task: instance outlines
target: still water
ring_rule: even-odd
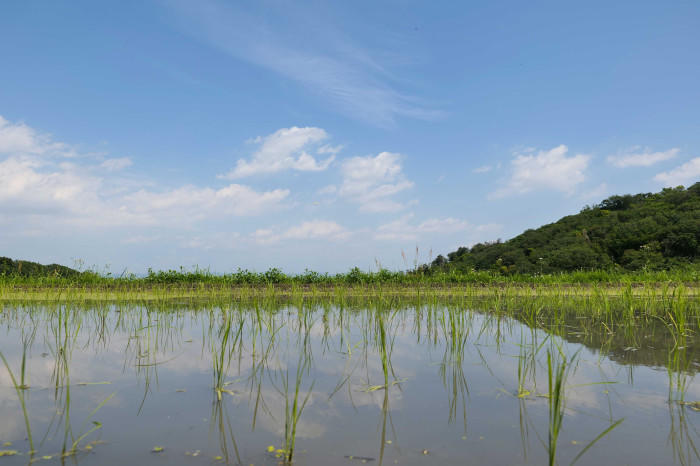
[[[444,306],[340,306],[328,304],[268,304],[231,306],[147,305],[72,306],[68,305],[4,305],[0,322],[0,424],[0,464],[203,464],[276,465],[292,456],[294,465],[547,464],[554,447],[557,464],[692,464],[700,462],[698,451],[700,414],[692,403],[700,398],[700,386],[693,377],[700,362],[691,338],[678,342],[661,321],[614,331],[579,319],[552,327],[531,328],[512,316]],[[561,429],[552,441],[552,392],[558,366],[562,368]],[[548,380],[548,360],[553,369],[553,381]]]

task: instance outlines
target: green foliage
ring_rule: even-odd
[[[35,276],[54,276],[71,277],[79,274],[79,271],[57,264],[43,265],[33,262],[19,260],[15,261],[7,257],[0,257],[0,275],[16,275],[28,277]]]
[[[470,248],[462,247],[444,257],[440,256],[431,264],[430,271],[452,271],[487,270],[503,274],[546,274],[584,270],[613,270],[619,268],[630,271],[651,270],[667,270],[699,262],[700,256],[700,182],[690,187],[667,188],[658,193],[646,193],[634,195],[613,196],[594,206],[587,206],[578,214],[565,217],[554,223],[532,230],[528,230],[508,241],[477,244]]]

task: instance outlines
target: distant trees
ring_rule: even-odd
[[[18,260],[16,261],[6,257],[0,257],[0,275],[18,275],[28,277],[38,276],[59,275],[64,277],[77,276],[79,272],[71,268],[56,264],[44,265],[34,262]]]
[[[579,214],[565,217],[554,223],[526,231],[506,242],[498,241],[460,248],[432,262],[431,270],[490,270],[505,273],[546,273],[587,269],[619,267],[629,270],[648,269],[652,270],[665,269],[700,260],[700,182],[688,187],[666,188],[659,192],[612,196],[595,205],[584,207]]]

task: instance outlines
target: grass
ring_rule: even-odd
[[[650,271],[644,270],[632,272],[621,269],[577,271],[563,273],[526,275],[518,274],[505,275],[490,271],[469,271],[433,272],[417,269],[406,271],[391,271],[380,267],[378,271],[363,271],[356,267],[345,273],[323,274],[308,270],[300,274],[286,274],[275,268],[260,272],[239,269],[231,273],[216,274],[201,268],[160,271],[149,270],[148,274],[141,277],[125,273],[118,276],[90,271],[67,277],[56,275],[40,276],[0,275],[0,299],[7,299],[22,293],[27,293],[38,299],[44,292],[47,299],[79,297],[87,294],[117,296],[139,295],[156,297],[169,295],[173,292],[210,295],[235,289],[250,289],[258,291],[269,287],[292,294],[301,291],[309,294],[332,292],[336,289],[351,291],[358,288],[366,290],[370,288],[397,289],[410,287],[450,289],[454,287],[477,286],[533,286],[594,285],[615,287],[645,284],[687,284],[696,288],[700,278],[700,265],[691,265],[685,268],[661,271]]]

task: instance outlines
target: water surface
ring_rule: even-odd
[[[414,464],[548,464],[550,416],[547,354],[554,363],[566,363],[564,418],[556,452],[558,464],[568,464],[605,430],[615,426],[579,457],[576,464],[691,464],[700,462],[696,448],[700,415],[689,402],[700,400],[700,386],[693,377],[700,362],[692,337],[679,344],[665,324],[650,322],[614,331],[573,317],[554,327],[525,325],[515,317],[451,306],[395,305],[347,307],[324,304],[269,304],[249,305],[6,305],[0,316],[0,349],[15,378],[14,384],[5,365],[0,362],[0,446],[0,450],[18,453],[0,458],[2,464],[52,463],[91,464],[279,464],[292,448],[295,465]],[[21,383],[23,357],[26,365]],[[30,388],[16,390],[23,383]]]

